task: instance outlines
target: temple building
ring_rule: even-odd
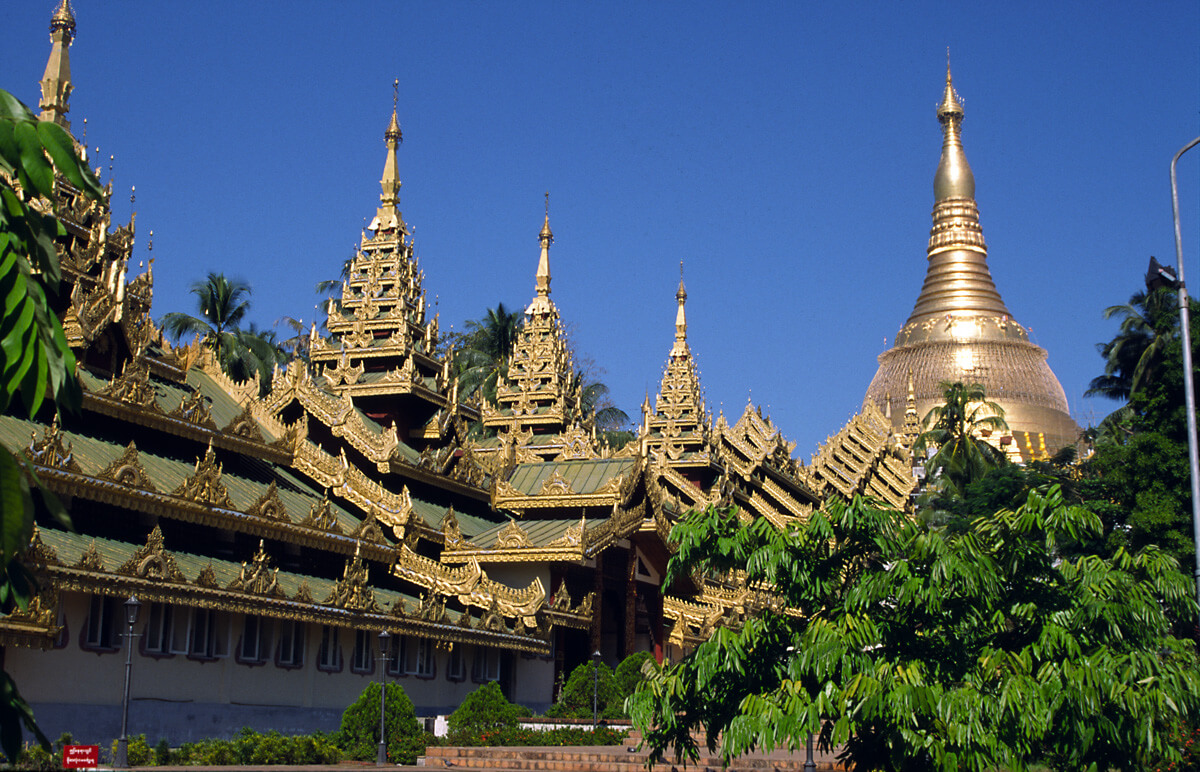
[[[948,64],[943,99],[936,112],[943,131],[943,149],[934,180],[933,224],[927,249],[928,263],[924,284],[909,317],[896,336],[893,346],[879,356],[879,367],[865,394],[864,411],[875,405],[898,431],[912,420],[906,400],[914,399],[918,421],[942,401],[941,381],[983,385],[988,397],[1003,407],[1010,434],[991,438],[1016,461],[1044,458],[1078,441],[1081,430],[1070,416],[1064,390],[1047,363],[1047,352],[1030,341],[1027,330],[1013,318],[996,288],[987,265],[987,252],[975,197],[975,181],[962,144],[963,105],[952,83]]]
[[[41,585],[29,610],[0,617],[2,658],[47,733],[105,742],[117,734],[125,652],[133,650],[132,731],[175,743],[231,734],[243,726],[292,732],[336,728],[341,713],[371,680],[399,681],[422,717],[449,714],[479,684],[497,680],[511,700],[545,711],[570,671],[597,650],[610,666],[634,651],[652,651],[659,660],[681,656],[719,625],[736,625],[774,600],[736,573],[664,584],[672,524],[689,510],[717,505],[786,528],[832,497],[867,493],[904,509],[911,493],[911,431],[895,431],[873,403],[822,446],[808,466],[793,457],[795,445],[752,403],[732,422],[707,412],[687,335],[686,290],[679,283],[672,340],[666,290],[662,311],[667,363],[655,401],[647,399],[637,437],[623,448],[606,447],[581,404],[578,381],[551,291],[549,210],[542,225],[532,298],[507,372],[491,400],[461,400],[448,356],[439,351],[438,318],[429,318],[424,281],[399,204],[399,121],[394,98],[378,207],[351,260],[340,295],[328,306],[327,336],[311,330],[308,355],[275,372],[268,387],[229,379],[204,341],[171,347],[150,316],[154,267],[128,278],[136,225],[111,226],[111,182],[102,200],[90,200],[59,177],[54,198],[37,204],[61,218],[67,233],[57,241],[63,276],[61,322],[79,363],[83,410],[57,419],[49,406],[33,417],[14,409],[0,418],[0,442],[25,451],[40,480],[68,505],[74,528],[40,518],[26,559]],[[70,49],[76,22],[64,0],[51,18],[51,57],[42,84],[42,116],[69,129]],[[141,604],[132,639],[127,637],[123,603],[132,596]]]

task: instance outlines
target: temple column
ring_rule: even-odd
[[[633,653],[635,643],[636,621],[636,602],[637,598],[636,575],[637,558],[635,548],[631,546],[628,552],[627,567],[625,575],[625,604],[623,646],[622,657],[626,657]]]
[[[593,582],[594,601],[592,607],[591,641],[590,645],[591,649],[587,654],[589,658],[593,652],[601,651],[602,629],[602,608],[604,603],[603,558],[604,552],[596,554]]]

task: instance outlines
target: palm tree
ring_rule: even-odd
[[[507,372],[514,345],[524,320],[523,314],[519,311],[510,311],[501,303],[494,309],[488,309],[486,317],[466,322],[466,330],[461,337],[463,345],[454,355],[454,368],[459,380],[459,393],[462,400],[478,394],[493,403],[496,398],[497,383]]]
[[[1178,316],[1174,292],[1166,287],[1149,292],[1139,291],[1132,295],[1128,304],[1108,307],[1104,312],[1104,319],[1120,318],[1119,332],[1111,341],[1097,345],[1098,350],[1105,360],[1105,373],[1092,380],[1085,396],[1102,396],[1121,401],[1126,400],[1156,375],[1168,345],[1178,333]]]
[[[914,452],[921,454],[931,447],[936,449],[926,464],[931,477],[940,477],[960,495],[968,483],[981,478],[990,470],[1006,463],[1007,459],[1003,452],[980,437],[983,431],[1006,431],[1008,427],[1004,419],[1004,411],[997,403],[987,400],[984,388],[980,385],[945,381],[940,384],[943,394],[944,403],[931,409],[926,416],[923,423],[925,430],[914,443]]]
[[[193,282],[189,291],[197,297],[199,317],[179,312],[166,313],[160,322],[164,330],[176,342],[189,336],[199,336],[202,345],[213,351],[223,370],[236,382],[258,376],[261,389],[269,389],[270,377],[274,365],[286,361],[286,357],[274,340],[274,331],[259,331],[252,323],[244,331],[240,326],[249,309],[251,289],[247,283],[229,279],[222,274],[210,272],[205,281]]]

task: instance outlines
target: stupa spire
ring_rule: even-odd
[[[70,123],[65,116],[69,111],[69,98],[73,88],[71,77],[69,57],[69,48],[73,40],[75,31],[75,21],[68,0],[61,0],[52,17],[50,27],[50,35],[52,46],[43,77],[40,83],[42,95],[39,105],[42,111],[39,119],[53,121],[69,131]]]
[[[549,259],[549,251],[554,239],[549,220],[549,192],[545,192],[545,218],[543,227],[539,234],[540,254],[535,276],[536,294],[526,313],[546,313],[549,309],[549,297],[551,290],[551,277]]]
[[[393,109],[388,127],[385,131],[385,142],[387,149],[384,168],[380,183],[381,187],[380,205],[375,218],[367,228],[377,235],[397,231],[407,233],[401,216],[398,211],[398,194],[401,184],[398,167],[397,148],[402,141],[402,134],[398,120],[398,78],[393,81]]]
[[[676,296],[678,306],[675,325],[676,329],[675,340],[671,353],[672,357],[686,356],[688,352],[687,343],[687,326],[685,309],[687,294],[683,279],[683,264],[681,260],[680,267],[680,281]]]
[[[928,266],[925,281],[906,327],[916,322],[940,317],[986,314],[1001,317],[1011,316],[995,286],[986,262],[987,251],[975,198],[975,180],[965,154],[962,139],[963,105],[953,83],[948,54],[946,78],[942,100],[936,111],[943,133],[942,152],[934,179],[934,199],[933,221],[927,250]]]

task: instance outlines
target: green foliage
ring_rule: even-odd
[[[375,682],[370,682],[358,699],[344,711],[338,736],[338,742],[349,758],[365,761],[375,760],[379,738],[381,686]],[[386,694],[385,723],[388,759],[397,764],[414,764],[416,759],[424,750],[424,736],[415,717],[414,707],[399,684],[388,684]]]
[[[940,383],[944,402],[928,411],[923,423],[925,430],[916,440],[913,451],[919,454],[931,447],[937,449],[925,465],[930,480],[938,480],[952,495],[960,495],[968,483],[980,479],[990,471],[1008,462],[1002,452],[978,436],[983,431],[1002,431],[1007,429],[1002,408],[996,403],[988,400],[984,388],[978,384],[968,385],[949,381]]]
[[[492,403],[496,400],[497,382],[506,375],[516,339],[524,321],[522,311],[509,311],[502,302],[494,309],[488,309],[483,319],[466,321],[464,333],[447,335],[447,344],[455,347],[453,364],[455,373],[459,380],[459,397],[464,400],[478,394]]]
[[[647,651],[633,653],[620,662],[614,673],[615,699],[620,707],[622,716],[626,716],[624,705],[627,698],[633,694],[637,687],[645,678],[642,668],[649,667],[657,670],[657,664],[652,653]]]
[[[275,731],[261,734],[244,727],[230,740],[208,739],[195,743],[186,743],[173,752],[164,747],[166,741],[161,741],[155,749],[156,763],[204,767],[239,765],[267,765],[282,764],[305,765],[334,764],[342,759],[342,751],[326,733],[318,732],[311,735],[284,736]]]
[[[455,744],[471,745],[478,744],[490,744],[488,740],[499,734],[516,728],[521,717],[529,714],[528,708],[510,703],[503,694],[497,682],[489,682],[474,690],[448,718],[449,736],[455,740]]]
[[[590,727],[560,727],[544,730],[521,727],[517,726],[489,734],[485,737],[481,735],[468,735],[456,736],[451,734],[441,740],[439,744],[457,746],[487,746],[500,747],[504,746],[555,747],[590,746],[606,746],[622,744],[629,734],[628,730],[599,726],[594,730]]]
[[[160,766],[171,764],[172,754],[170,744],[165,738],[161,738],[158,743],[154,746],[154,764]]]
[[[103,192],[90,170],[75,153],[72,139],[57,123],[39,122],[28,108],[6,91],[0,90],[0,191],[0,411],[7,410],[18,395],[25,411],[33,416],[49,395],[61,407],[77,409],[82,396],[75,374],[75,360],[50,303],[62,278],[54,241],[67,232],[45,203],[34,205],[37,199],[54,202],[56,173],[88,197],[103,198]],[[14,607],[25,609],[37,586],[19,558],[32,537],[34,502],[29,479],[10,450],[0,448],[0,613],[9,613]],[[32,732],[44,749],[50,743],[37,727],[31,710],[7,673],[0,673],[0,749],[9,759],[20,760],[23,729]],[[43,491],[41,501],[60,517],[66,515],[57,500]]]
[[[593,717],[593,704],[594,689],[598,699],[596,703],[598,718],[618,718],[622,716],[621,702],[614,679],[613,670],[601,661],[598,667],[590,660],[574,668],[560,694],[559,699],[546,713],[546,717],[590,719]]]
[[[673,745],[682,756],[698,755],[691,731],[703,727],[708,745],[733,758],[753,748],[802,748],[811,733],[823,748],[845,747],[844,759],[860,770],[1027,770],[1035,760],[1049,761],[1055,769],[1145,768],[1160,760],[1179,760],[1170,735],[1175,724],[1200,716],[1200,673],[1193,643],[1171,636],[1170,617],[1196,614],[1191,583],[1169,556],[1153,546],[1135,553],[1118,549],[1110,558],[1065,556],[1059,547],[1098,535],[1102,524],[1092,512],[1064,503],[1059,488],[1031,492],[1023,506],[976,519],[965,533],[928,529],[896,512],[856,498],[851,504],[833,503],[783,532],[762,519],[742,526],[733,513],[711,509],[691,515],[671,532],[680,548],[668,567],[668,582],[701,569],[745,568],[748,581],[770,584],[799,616],[765,611],[739,629],[720,628],[684,660],[652,678],[630,701],[633,719],[658,757]]]
[[[129,736],[127,740],[127,759],[129,767],[148,766],[154,762],[154,752],[148,744],[144,734]],[[110,749],[113,758],[116,759],[118,740],[113,740]]]

